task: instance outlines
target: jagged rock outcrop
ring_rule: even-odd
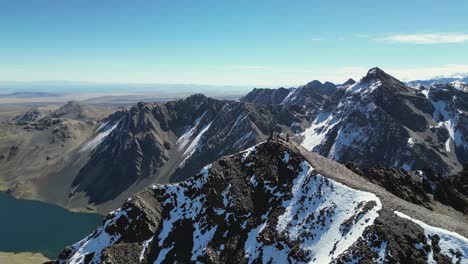
[[[468,256],[468,239],[458,234],[433,226],[453,229],[466,235],[468,231],[463,218],[456,214],[443,215],[400,199],[336,163],[280,140],[273,139],[235,155],[224,157],[202,169],[195,177],[179,183],[166,185],[154,185],[126,201],[120,209],[110,213],[101,227],[87,237],[63,251],[56,263],[187,263],[195,262],[212,263],[255,263],[259,262],[284,263],[371,263],[376,262],[423,263],[435,261],[440,263],[465,262]],[[419,220],[429,221],[430,225]]]
[[[466,164],[464,170],[458,173],[445,178],[435,174],[428,169],[410,172],[394,168],[386,168],[382,166],[378,166],[370,168],[360,168],[354,164],[348,163],[346,167],[356,173],[374,183],[383,187],[388,191],[397,196],[407,201],[432,209],[430,204],[434,200],[451,207],[465,214],[468,214],[468,178],[466,178],[468,171],[468,164]]]
[[[35,108],[30,110],[25,113],[14,118],[13,117],[13,121],[18,122],[28,122],[37,121],[47,115],[47,113],[44,113],[45,111],[39,108]]]

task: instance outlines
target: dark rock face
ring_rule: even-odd
[[[429,258],[439,261],[452,260],[463,260],[463,247],[468,247],[468,240],[450,236],[444,231],[432,232],[424,224],[418,224],[403,214],[393,212],[386,202],[371,192],[357,191],[324,176],[314,169],[296,147],[280,140],[274,139],[238,154],[222,158],[201,170],[195,177],[180,183],[168,185],[154,185],[129,200],[119,209],[109,214],[102,227],[81,241],[63,251],[56,263],[189,263],[193,262],[214,263],[259,263],[263,262],[284,263],[340,263],[356,260],[362,263],[381,262],[423,262]]]
[[[468,214],[468,164],[465,162],[463,171],[449,177],[445,178],[435,174],[428,170],[422,172],[423,178],[423,185],[426,191],[427,192],[432,194],[435,200],[439,201],[444,204],[451,206],[455,209],[464,213]]]
[[[88,162],[80,171],[73,184],[77,192],[84,191],[91,197],[90,202],[98,204],[107,201],[116,197],[134,183],[156,173],[171,157],[171,153],[164,145],[172,141],[174,137],[179,137],[183,135],[185,129],[190,128],[193,134],[201,131],[208,123],[212,121],[224,104],[223,102],[208,98],[201,95],[195,95],[184,100],[180,100],[163,104],[150,104],[140,103],[126,111],[117,113],[104,121],[103,130],[111,130],[108,136],[99,144],[95,147]]]
[[[281,104],[290,92],[290,89],[283,88],[273,89],[256,88],[251,92],[249,93],[241,99],[242,101],[260,104]]]
[[[409,173],[399,169],[393,168],[387,168],[380,166],[369,168],[360,168],[353,164],[347,163],[346,167],[361,176],[366,178],[371,182],[379,185],[383,187],[388,191],[403,199],[430,209],[430,199],[423,186],[423,178],[421,175],[417,175],[413,173]]]
[[[431,209],[431,200],[433,199],[453,208],[463,213],[468,214],[468,181],[466,177],[468,171],[467,167],[461,172],[446,178],[436,175],[430,170],[423,170],[415,172],[408,172],[394,168],[386,168],[382,166],[378,166],[370,168],[360,168],[353,164],[347,163],[346,167],[361,176],[367,179],[371,182],[381,186],[391,193],[407,201]]]

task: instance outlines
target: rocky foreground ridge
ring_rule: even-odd
[[[468,255],[468,239],[467,216],[451,207],[429,200],[433,206],[432,210],[397,197],[380,186],[336,163],[295,145],[278,139],[273,139],[237,154],[223,157],[202,169],[197,175],[179,183],[153,186],[144,190],[128,200],[121,208],[109,214],[101,227],[87,237],[63,251],[56,263],[226,263],[396,263],[466,263]]]

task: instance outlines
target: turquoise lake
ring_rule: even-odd
[[[103,216],[96,214],[71,212],[60,207],[36,201],[16,199],[4,193],[0,193],[0,252],[39,252],[51,259],[56,259],[58,255],[66,246],[77,242],[89,234],[102,224]]]

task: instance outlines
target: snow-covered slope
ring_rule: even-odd
[[[467,156],[466,105],[466,94],[453,88],[432,88],[425,92],[413,89],[375,67],[359,82],[349,86],[342,90],[340,95],[316,112],[311,122],[311,126],[301,133],[302,145],[308,149],[343,163],[352,162],[365,166],[373,166],[380,164],[390,167],[396,167],[408,170],[416,170],[428,167],[441,174],[445,174],[461,170],[463,162],[467,160]]]
[[[447,152],[456,153],[462,162],[468,161],[468,94],[450,85],[433,85],[424,93],[434,106],[434,111],[432,114],[433,119],[437,125],[431,127],[431,130],[438,132],[440,134],[445,134],[445,137],[441,135],[440,138],[444,140],[445,139],[444,147]]]
[[[426,248],[435,249],[440,245],[432,239],[432,245],[428,245],[423,230],[410,222],[403,225],[396,224],[400,220],[381,199],[378,195],[368,191],[357,190],[326,176],[311,165],[311,159],[303,156],[296,147],[283,141],[274,140],[258,145],[238,154],[225,157],[203,168],[195,177],[180,183],[164,185],[154,185],[129,200],[119,209],[109,214],[103,226],[79,242],[63,251],[57,263],[176,263],[198,262],[205,263],[338,263],[355,260],[368,261],[392,261],[405,262],[412,258],[443,257],[452,258],[452,252],[442,251],[432,255],[416,246],[420,244]],[[462,239],[455,241],[461,247],[466,247],[466,241]],[[339,166],[334,162],[326,161],[327,166]],[[444,237],[443,243],[451,239]]]
[[[341,85],[327,85],[314,81],[304,86],[288,90],[282,89],[270,89],[254,90],[241,100],[256,102],[278,104],[297,113],[302,113],[308,126],[299,126],[296,130],[294,139],[310,150],[343,163],[352,162],[369,167],[379,164],[409,170],[417,170],[428,167],[440,174],[445,175],[462,170],[462,165],[468,158],[466,147],[467,138],[466,123],[467,105],[467,93],[463,91],[464,83],[442,85],[444,87],[419,87],[415,89],[387,74],[379,68],[372,68],[358,83],[350,80]],[[262,100],[273,96],[276,100]],[[279,95],[285,98],[280,101]]]
[[[465,92],[468,92],[468,73],[458,73],[447,76],[440,76],[432,78],[428,80],[416,80],[408,82],[408,86],[416,88],[423,87],[428,88],[435,85],[444,85],[449,84],[455,87],[455,88]]]
[[[424,233],[428,242],[431,243],[435,242],[438,243],[440,252],[441,253],[447,256],[452,256],[451,261],[453,263],[468,263],[468,259],[465,257],[468,256],[468,239],[454,232],[452,232],[439,228],[428,225],[421,221],[416,219],[414,219],[403,213],[396,211],[395,210],[395,214],[400,217],[409,220],[414,223],[418,225],[424,229]],[[424,249],[422,244],[416,244],[415,247],[421,249],[427,251],[428,255],[428,263],[437,263],[433,258],[434,252],[433,254],[432,249]]]

